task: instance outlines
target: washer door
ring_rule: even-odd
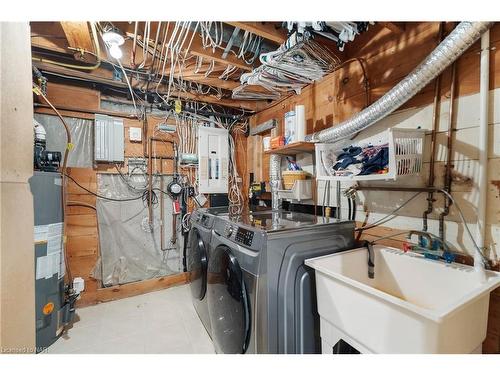
[[[247,348],[250,335],[250,309],[247,292],[243,278],[243,273],[236,259],[232,254],[230,248],[224,245],[218,245],[211,254],[208,265],[207,284],[207,294],[209,310],[212,328],[212,337],[218,352],[229,354],[244,353]]]
[[[206,247],[197,228],[192,228],[189,235],[189,242],[186,255],[187,259],[186,266],[191,275],[190,287],[192,296],[194,299],[201,300],[205,297],[207,283],[207,266],[208,260]]]

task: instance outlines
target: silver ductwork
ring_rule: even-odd
[[[418,93],[461,55],[487,30],[492,26],[494,22],[461,22],[430,54],[427,58],[406,77],[377,101],[347,120],[337,125],[313,134],[306,136],[306,141],[329,143],[343,140],[374,124],[393,112]],[[278,155],[272,155],[270,159],[270,182],[272,190],[273,210],[279,208],[279,202],[275,202],[278,198],[275,186],[280,186],[281,180],[280,162],[275,161],[282,158]]]
[[[405,78],[377,101],[349,119],[335,126],[307,136],[306,141],[331,143],[347,138],[379,121],[400,107],[419,92],[462,54],[487,30],[494,24],[489,22],[461,22],[421,64],[417,67]]]

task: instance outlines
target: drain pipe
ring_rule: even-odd
[[[406,77],[380,99],[358,113],[348,120],[324,130],[306,136],[306,141],[313,142],[334,142],[345,139],[379,121],[400,107],[419,92],[471,46],[486,31],[492,26],[494,22],[461,22],[439,45],[429,56]],[[278,155],[270,155],[270,182],[272,191],[273,209],[279,209],[277,190],[281,182],[281,173],[280,166],[282,158]]]
[[[477,230],[476,241],[480,249],[484,251],[485,243],[486,211],[487,187],[488,181],[487,177],[488,155],[488,137],[489,123],[488,119],[489,111],[489,74],[490,66],[489,62],[490,56],[490,35],[489,30],[482,35],[481,40],[480,71],[480,115],[479,138],[479,172],[478,183],[479,193]],[[474,266],[480,280],[484,282],[486,278],[481,254],[476,250],[474,257]]]

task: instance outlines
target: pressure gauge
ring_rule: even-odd
[[[176,181],[173,181],[169,183],[167,187],[167,190],[171,195],[176,196],[180,194],[182,190],[182,186]]]

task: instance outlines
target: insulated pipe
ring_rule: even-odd
[[[306,136],[306,141],[319,142],[332,142],[344,139],[372,125],[387,116],[409,100],[420,91],[454,61],[466,50],[486,31],[492,26],[494,22],[461,22],[439,45],[427,58],[406,77],[380,99],[354,116],[334,127]],[[273,155],[270,159],[270,166],[271,186],[276,185],[275,181],[280,181],[280,170],[273,169],[280,164]],[[274,202],[277,193],[272,189],[273,207],[280,205]]]
[[[478,179],[479,197],[477,217],[478,215],[476,241],[480,249],[484,249],[485,243],[486,210],[487,188],[488,181],[487,177],[488,155],[488,137],[489,91],[489,78],[490,40],[490,35],[489,30],[482,35],[481,40],[480,71],[480,116],[479,139],[479,175]],[[474,266],[480,280],[484,282],[486,278],[484,270],[484,265],[481,255],[476,251],[474,255]]]

